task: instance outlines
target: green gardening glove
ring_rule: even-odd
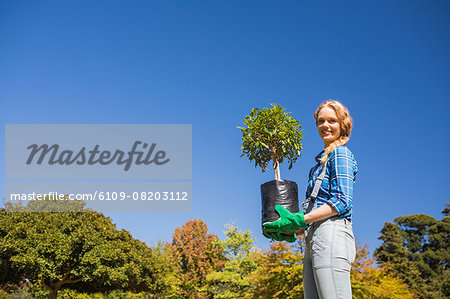
[[[272,233],[267,232],[263,232],[263,234],[266,238],[271,239],[277,241],[286,241],[291,243],[296,241],[296,239],[297,239],[295,234],[289,235],[285,235],[280,233],[270,232]]]
[[[292,213],[287,210],[283,207],[279,205],[276,205],[275,209],[278,213],[280,215],[280,219],[276,221],[262,224],[266,232],[287,233],[300,228],[307,228],[304,218],[304,212]]]

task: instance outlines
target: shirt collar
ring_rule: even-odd
[[[321,158],[325,155],[325,150],[322,150],[315,158],[316,162],[320,162]]]

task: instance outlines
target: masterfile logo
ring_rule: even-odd
[[[47,125],[11,125],[6,125],[6,179],[152,179],[165,180],[169,179],[188,180],[192,178],[192,125],[156,125],[152,124],[132,125],[85,125],[81,124]]]
[[[71,150],[65,150],[59,151],[60,147],[57,143],[50,146],[46,144],[41,145],[33,144],[26,148],[32,150],[25,164],[31,165],[36,155],[39,154],[35,163],[41,165],[46,158],[49,165],[59,164],[60,165],[70,165],[75,163],[78,165],[93,165],[98,163],[101,165],[107,165],[116,162],[117,165],[124,165],[124,171],[128,171],[132,165],[135,155],[136,157],[135,164],[139,165],[143,164],[148,165],[153,163],[156,165],[163,165],[170,161],[170,159],[166,159],[166,152],[163,150],[159,150],[153,155],[156,147],[156,143],[152,143],[150,146],[146,143],[139,141],[135,141],[131,150],[127,152],[117,149],[112,154],[109,150],[99,151],[100,146],[97,143],[92,150],[86,150],[86,147],[82,147],[77,153]],[[145,151],[148,147],[144,157],[144,151],[137,150],[140,145]]]

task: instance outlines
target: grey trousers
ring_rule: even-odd
[[[355,242],[351,222],[342,218],[333,217],[329,219],[312,224],[307,230],[305,234],[306,238],[306,248],[303,263],[303,271],[304,299],[311,299],[316,298],[325,299],[344,298],[352,299],[352,294],[350,276],[351,265],[354,261],[356,253]]]

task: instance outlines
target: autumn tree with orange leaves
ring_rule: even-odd
[[[167,250],[171,253],[178,277],[179,282],[177,295],[186,298],[191,298],[202,297],[201,287],[205,285],[206,281],[206,276],[213,271],[218,271],[222,269],[226,260],[224,255],[224,251],[216,234],[208,233],[208,228],[204,221],[200,219],[193,220],[188,220],[181,228],[177,227],[174,232],[171,244],[167,244]]]

